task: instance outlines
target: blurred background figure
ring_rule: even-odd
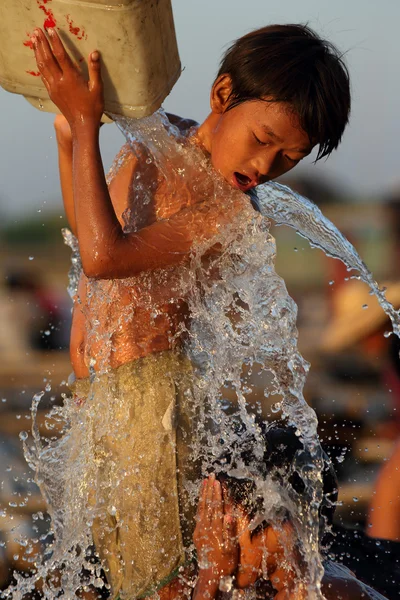
[[[49,350],[66,350],[69,346],[70,307],[65,295],[58,292],[58,290],[44,283],[42,272],[35,270],[8,271],[5,277],[6,291],[8,292],[3,300],[7,302],[9,315],[8,324],[20,329],[8,337],[4,336],[5,346],[4,350],[8,352],[8,345],[18,347],[40,351]]]
[[[371,537],[387,539],[400,542],[400,441],[398,441],[392,454],[388,461],[382,468],[379,474],[375,487],[370,507],[368,523],[368,533]]]
[[[380,440],[379,444],[375,441],[364,448],[372,463],[384,462],[370,495],[370,503],[367,534],[375,537],[400,541],[400,443],[395,448],[390,456],[391,442],[400,436],[400,340],[394,335],[389,336],[386,332],[390,332],[390,323],[375,297],[371,297],[367,286],[356,279],[341,286],[333,299],[333,319],[324,333],[322,345],[324,350],[331,355],[341,354],[340,362],[332,362],[331,371],[340,377],[352,371],[351,363],[346,361],[349,352],[357,351],[357,363],[356,381],[376,381],[389,392],[390,403],[370,431],[370,435]],[[400,306],[400,283],[386,283],[386,297],[397,310]]]

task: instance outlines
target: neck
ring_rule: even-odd
[[[211,154],[213,133],[217,125],[218,115],[211,113],[199,127],[196,136],[197,140],[203,148],[209,154]]]

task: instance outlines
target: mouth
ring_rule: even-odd
[[[237,172],[233,172],[233,177],[234,185],[240,189],[241,190],[245,192],[254,187],[257,185],[257,181],[253,179],[242,173]]]

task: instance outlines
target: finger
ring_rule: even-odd
[[[89,84],[89,88],[91,91],[97,89],[101,89],[102,85],[101,66],[100,54],[97,50],[92,52],[89,56],[88,62]]]
[[[245,543],[249,541],[251,537],[250,532],[249,526],[250,522],[249,517],[237,506],[237,533],[240,543]]]
[[[237,528],[237,520],[231,515],[224,515],[224,528],[226,532],[235,536]]]
[[[201,484],[198,504],[197,513],[197,521],[199,521],[203,519],[205,514],[206,508],[206,500],[207,484],[207,480],[203,480],[202,484]]]
[[[208,520],[211,524],[213,517],[213,505],[214,485],[215,478],[214,474],[211,474],[207,481],[206,503],[206,507]]]
[[[52,28],[48,29],[48,34],[51,42],[52,50],[54,56],[57,61],[59,67],[62,72],[67,68],[75,68],[70,57],[67,52],[56,30]]]
[[[219,531],[223,534],[223,506],[221,485],[219,481],[215,480],[213,483],[213,526]]]
[[[43,31],[37,28],[35,31],[33,44],[36,58],[39,70],[46,80],[50,82],[59,77],[62,73],[47,39]]]
[[[274,596],[274,600],[290,600],[291,596],[289,591],[284,589]]]
[[[224,542],[227,548],[230,549],[237,546],[236,527],[236,520],[230,515],[224,515],[223,520],[223,526]]]
[[[282,595],[282,598],[291,597],[290,593],[294,591],[294,573],[283,568],[277,568],[274,572],[269,575],[270,581],[275,590],[282,593],[285,592],[287,596]]]

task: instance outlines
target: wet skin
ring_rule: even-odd
[[[197,583],[193,595],[193,600],[211,600],[218,597],[219,582],[222,577],[235,575],[237,588],[242,589],[254,585],[259,577],[268,577],[276,592],[273,600],[307,600],[308,590],[296,585],[296,574],[293,568],[297,560],[293,551],[288,557],[284,549],[295,549],[294,529],[288,520],[278,530],[269,525],[251,535],[251,520],[242,506],[233,504],[229,497],[229,486],[219,482],[212,473],[209,478],[203,482],[200,492],[194,542],[199,560],[199,570]],[[385,600],[385,598],[358,580],[351,571],[342,565],[327,561],[325,565],[325,572],[322,582],[322,591],[326,600]],[[181,591],[174,596],[164,596],[170,600],[184,597]]]
[[[157,179],[157,173],[149,174],[145,166],[132,155],[127,158],[107,189],[99,147],[99,126],[104,107],[100,57],[98,52],[92,52],[88,59],[89,81],[85,79],[69,58],[56,32],[35,30],[32,42],[39,70],[50,97],[63,114],[69,126],[70,150],[60,152],[60,167],[64,200],[70,225],[78,237],[84,273],[81,279],[74,309],[71,337],[71,358],[75,375],[80,378],[88,375],[87,319],[85,315],[87,278],[114,279],[136,276],[145,271],[177,266],[188,260],[193,243],[212,235],[219,226],[228,220],[248,202],[246,196],[231,207],[233,214],[227,214],[222,205],[211,205],[206,215],[201,209],[201,198],[188,200],[187,193],[173,199],[166,197],[161,185],[155,188],[152,212],[136,201],[131,182],[136,171],[143,170],[143,176]],[[209,154],[212,165],[230,185],[245,191],[290,170],[313,149],[308,136],[299,126],[297,118],[285,103],[272,103],[261,100],[246,102],[228,111],[231,78],[222,75],[215,83],[211,92],[211,112],[193,139]],[[137,305],[133,319],[116,331],[112,343],[114,349],[110,358],[111,366],[115,367],[150,353],[171,348],[177,331],[186,314],[184,302],[168,303],[171,288],[155,286],[154,304],[159,313],[155,320],[149,310]],[[139,290],[121,287],[111,302],[102,306],[99,321],[106,323],[129,307]],[[134,234],[124,234],[121,226],[123,210],[134,205],[138,214],[142,213],[141,226]],[[104,351],[100,344],[90,349],[91,357],[101,358]]]
[[[214,83],[210,99],[211,113],[200,127],[198,133],[199,139],[210,155],[213,166],[226,180],[231,185],[245,191],[257,185],[276,178],[289,171],[311,152],[314,144],[310,140],[308,134],[301,129],[298,118],[289,105],[282,102],[271,102],[266,99],[247,101],[229,110],[229,95],[231,91],[231,81],[228,75],[223,75]]]
[[[235,575],[235,585],[240,589],[244,589],[255,584],[258,578],[267,573],[277,593],[275,599],[280,600],[293,588],[294,573],[289,569],[281,566],[285,556],[284,547],[293,547],[293,530],[289,523],[284,524],[279,532],[271,526],[267,526],[251,534],[251,519],[240,505],[233,503],[230,498],[228,484],[221,484],[212,473],[209,478],[203,482],[200,492],[194,539],[199,565],[199,572],[193,600],[211,599],[217,597],[220,578]],[[303,600],[299,594],[291,595],[298,600]]]

